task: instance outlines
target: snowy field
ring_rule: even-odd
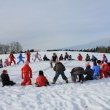
[[[110,110],[110,78],[103,79],[84,82],[83,84],[77,83],[76,84],[72,83],[70,75],[70,72],[73,67],[80,66],[85,68],[86,61],[85,63],[85,61],[79,62],[81,61],[77,61],[77,56],[79,52],[69,52],[67,53],[71,54],[73,59],[75,59],[76,60],[68,61],[61,62],[65,65],[66,69],[65,73],[69,80],[69,83],[67,84],[63,81],[61,77],[59,77],[55,85],[51,84],[52,81],[55,74],[51,67],[50,69],[50,65],[49,61],[44,62],[44,61],[38,62],[40,61],[33,62],[32,59],[30,64],[30,65],[33,71],[33,77],[32,79],[33,85],[24,87],[20,85],[21,81],[21,71],[20,71],[23,64],[21,63],[18,65],[12,65],[12,66],[1,69],[0,68],[0,73],[1,73],[3,69],[7,69],[11,79],[17,83],[15,86],[11,87],[2,87],[1,82],[0,83],[0,110]],[[38,88],[40,87],[35,87],[34,83],[39,70],[43,70],[45,74],[45,75],[49,81],[51,86]],[[51,58],[53,52],[40,52],[40,53],[42,57],[46,54],[48,58]],[[98,57],[96,58],[102,59],[103,52],[102,54],[96,53],[87,53],[91,56],[93,54]],[[0,55],[0,56],[3,60],[3,61],[9,56],[7,55]],[[58,56],[62,53],[64,55],[65,52],[56,52]],[[110,62],[110,54],[106,54],[106,55]],[[85,57],[86,53],[81,53],[85,60]],[[16,55],[16,59],[18,62],[17,56],[19,55]],[[32,58],[34,53],[31,56],[31,60]]]

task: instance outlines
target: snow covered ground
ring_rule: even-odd
[[[20,86],[21,78],[21,68],[23,65],[22,63],[18,65],[13,65],[10,67],[3,68],[7,69],[11,79],[17,83],[15,86],[11,87],[2,87],[1,82],[0,83],[0,110],[110,110],[110,78],[103,79],[84,82],[83,84],[77,83],[76,84],[72,83],[70,75],[70,72],[73,67],[80,66],[85,67],[86,62],[84,61],[80,62],[76,60],[72,60],[74,61],[65,61],[61,62],[66,66],[66,70],[65,73],[68,78],[70,83],[66,84],[65,81],[64,82],[60,76],[59,78],[55,85],[52,85],[47,87],[43,87],[39,88],[40,87],[35,87],[34,83],[39,70],[43,70],[45,74],[45,75],[49,81],[51,83],[55,74],[51,67],[50,69],[50,65],[49,61],[45,62],[41,61],[42,62],[36,61],[34,64],[32,60],[30,64],[30,65],[33,71],[33,77],[32,79],[33,85],[24,87]],[[77,56],[79,52],[67,52],[72,55],[73,59],[77,59]],[[41,56],[45,54],[50,58],[53,52],[40,52]],[[102,58],[102,54],[96,53],[89,53],[89,55],[95,54],[100,60]],[[9,55],[0,55],[0,57],[4,60]],[[62,53],[64,54],[66,52],[55,52],[59,55]],[[110,60],[110,54],[106,54],[109,60]],[[81,53],[84,57],[85,58],[86,53]],[[18,60],[17,57],[19,55],[16,55],[16,60]],[[0,73],[1,73],[3,69],[0,69]]]

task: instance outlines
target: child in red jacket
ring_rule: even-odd
[[[21,70],[22,74],[22,79],[23,79],[21,83],[21,85],[26,86],[27,85],[31,85],[32,84],[31,80],[32,76],[32,70],[27,61],[26,62],[24,66],[23,66]]]
[[[49,83],[46,77],[44,76],[43,71],[39,71],[39,75],[36,79],[36,82],[35,83],[37,87],[40,87],[49,85]]]
[[[77,58],[79,60],[77,61],[82,61],[83,59],[82,55],[80,53]]]
[[[31,56],[29,49],[26,53],[26,57],[27,59],[26,62],[27,60],[30,64],[30,54]]]
[[[10,66],[12,62],[15,64],[16,64],[15,58],[13,53],[11,52],[9,56],[10,62]]]
[[[102,77],[103,77],[107,78],[108,76],[107,72],[108,70],[108,65],[105,61],[102,65]]]

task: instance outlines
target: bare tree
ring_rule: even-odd
[[[18,42],[11,42],[9,46],[10,46],[10,51],[13,52],[17,53],[21,51],[22,51],[22,47],[20,43]]]
[[[6,54],[9,52],[9,45],[3,45],[2,51],[5,55]]]

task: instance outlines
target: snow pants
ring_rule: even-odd
[[[57,80],[60,74],[62,77],[62,79],[66,81],[67,84],[68,82],[68,80],[64,73],[65,72],[56,72],[54,79],[53,77],[53,82],[54,84]]]

